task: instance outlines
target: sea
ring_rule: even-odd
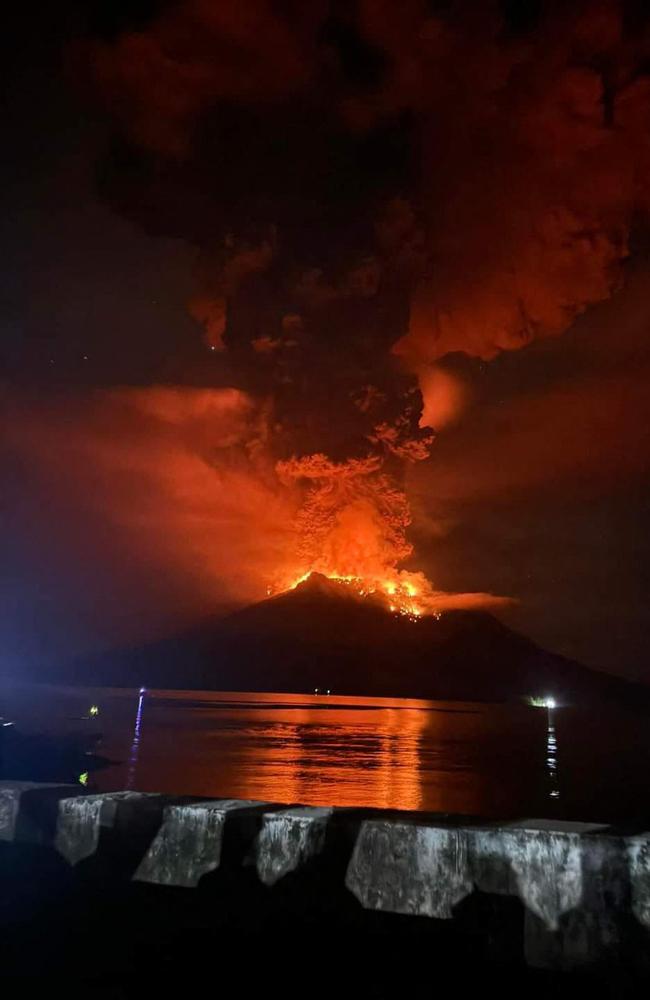
[[[241,798],[272,802],[433,812],[490,819],[558,818],[625,825],[650,823],[650,713],[609,706],[599,708],[560,704],[552,708],[525,705],[338,696],[334,693],[305,694],[84,688],[0,683],[0,714],[22,733],[65,737],[74,734],[90,735],[98,740],[92,755],[80,759],[69,778],[94,791],[136,790],[213,798]]]

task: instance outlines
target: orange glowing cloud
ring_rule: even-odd
[[[70,400],[11,404],[8,445],[28,471],[31,489],[48,498],[48,515],[36,516],[23,530],[40,538],[44,561],[49,559],[52,535],[63,541],[69,563],[77,558],[96,567],[97,580],[109,563],[112,567],[104,584],[111,604],[123,590],[136,605],[149,603],[146,594],[134,595],[128,581],[131,575],[150,580],[161,604],[146,619],[171,628],[177,621],[225,602],[258,599],[288,551],[293,508],[290,490],[278,491],[274,471],[255,455],[259,429],[250,399],[237,390],[153,387],[116,389]],[[116,553],[123,553],[116,567]]]
[[[468,398],[468,389],[459,378],[446,371],[438,366],[432,366],[421,370],[417,373],[423,400],[423,410],[420,422],[421,427],[432,427],[438,432],[456,422],[463,410]]]

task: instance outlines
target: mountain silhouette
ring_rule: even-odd
[[[533,697],[552,697],[560,703],[609,699],[637,701],[648,697],[650,689],[584,666],[543,649],[484,611],[456,610],[415,620],[390,612],[380,601],[358,595],[347,585],[314,573],[296,588],[220,618],[210,619],[173,637],[136,648],[115,651],[65,665],[59,679],[75,683],[246,691],[271,691],[289,693],[312,693],[317,689],[338,694],[462,700],[505,701]]]

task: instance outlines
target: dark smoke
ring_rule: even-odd
[[[640,4],[600,2],[518,4],[368,0],[352,3],[255,0],[188,0],[162,6],[143,24],[114,26],[110,36],[83,42],[73,63],[114,124],[114,146],[98,172],[103,197],[150,232],[181,237],[197,247],[196,294],[187,307],[202,326],[207,348],[222,353],[220,384],[237,386],[258,401],[265,447],[280,461],[279,474],[308,484],[303,520],[325,494],[329,523],[337,522],[330,499],[356,461],[367,461],[370,486],[361,491],[376,514],[383,506],[373,495],[398,488],[404,463],[425,459],[433,435],[421,426],[421,387],[436,396],[431,366],[452,352],[485,358],[564,331],[580,312],[617,289],[635,230],[645,222],[650,178],[650,97],[648,17]],[[387,527],[388,564],[408,555],[408,546]],[[441,409],[427,397],[428,420]],[[409,515],[399,513],[403,532]]]

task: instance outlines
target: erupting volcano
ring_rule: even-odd
[[[407,438],[404,431],[413,421],[410,408],[398,418],[400,428],[389,436],[390,446],[386,448],[375,427],[360,436],[359,445],[365,440],[366,454],[336,462],[321,452],[277,461],[276,472],[281,483],[289,487],[294,483],[303,491],[294,523],[295,555],[302,570],[296,577],[287,576],[270,585],[269,593],[291,589],[315,572],[348,585],[361,595],[384,596],[392,610],[414,617],[436,610],[433,590],[423,575],[397,568],[413,551],[406,534],[411,518],[407,496],[399,484],[402,462],[426,458],[433,434],[422,431]],[[401,433],[403,439],[398,453],[396,445]],[[364,414],[371,405],[365,404]]]
[[[646,331],[631,334],[612,320],[577,334],[578,320],[624,286],[629,258],[647,243],[650,198],[650,19],[641,4],[603,0],[551,3],[295,0],[151,0],[98,14],[66,49],[66,75],[102,126],[84,181],[123,239],[183,258],[184,273],[169,278],[176,310],[160,311],[147,341],[135,314],[112,348],[113,323],[94,361],[92,318],[82,320],[89,345],[70,347],[84,372],[74,382],[56,381],[64,352],[48,348],[45,365],[54,390],[14,401],[9,432],[17,459],[72,523],[68,548],[84,551],[75,600],[83,603],[91,561],[112,581],[116,638],[131,643],[166,634],[223,608],[300,607],[306,589],[326,577],[370,627],[402,629],[400,642],[441,634],[455,616],[509,605],[513,622],[527,590],[538,599],[531,633],[555,645],[550,605],[561,570],[546,564],[545,517],[553,507],[562,559],[587,521],[581,488],[600,494],[600,476],[646,474],[647,388],[635,380],[647,362]],[[582,595],[577,584],[559,649],[582,657],[573,637],[591,627],[573,611]],[[24,533],[36,550],[57,545],[36,509],[26,512]],[[558,471],[577,510],[566,522]],[[79,314],[104,319],[91,291]],[[112,630],[101,621],[88,648],[100,648]],[[594,526],[585,549],[591,559],[605,532]],[[365,666],[370,691],[379,661],[368,653]],[[151,316],[160,296],[139,290]],[[102,582],[91,612],[103,617]],[[531,568],[529,540],[536,539],[537,570]],[[49,561],[68,568],[68,550]],[[165,272],[151,280],[167,295]]]
[[[369,598],[395,614],[417,622],[424,614],[439,617],[444,608],[483,605],[497,605],[508,601],[488,594],[453,594],[437,592],[423,573],[399,568],[399,564],[411,556],[413,548],[405,535],[411,519],[407,495],[398,488],[396,476],[391,476],[382,469],[382,459],[379,455],[333,463],[323,453],[277,463],[276,469],[282,481],[305,480],[309,483],[295,519],[296,555],[300,566],[308,567],[295,575],[288,572],[267,586],[267,594],[272,595],[294,589],[315,574],[343,585],[356,595]],[[430,437],[421,436],[417,442],[417,458],[425,458]]]
[[[310,486],[296,518],[297,555],[309,567],[294,579],[284,578],[268,588],[268,594],[294,589],[314,572],[347,586],[357,595],[381,601],[391,612],[404,615],[414,620],[426,613],[439,614],[433,589],[423,574],[398,569],[398,563],[409,556],[412,550],[405,536],[410,519],[407,498],[388,475],[380,471],[381,459],[377,456],[335,464],[320,454],[278,463],[279,475],[284,478],[307,479],[316,484]]]
[[[234,461],[259,494],[275,497],[292,515],[275,565],[241,567],[274,595],[314,571],[345,582],[359,592],[384,596],[388,607],[412,619],[457,606],[499,603],[488,595],[443,594],[420,571],[412,544],[408,481],[415,466],[424,463],[451,413],[455,381],[439,364],[456,353],[485,360],[565,331],[575,317],[618,287],[634,219],[647,208],[650,143],[638,124],[650,104],[642,45],[616,4],[583,3],[566,12],[552,4],[519,20],[505,4],[393,5],[376,0],[354,3],[184,2],[155,8],[144,24],[80,46],[74,64],[112,124],[113,140],[100,172],[104,200],[152,234],[180,237],[195,249],[195,274],[188,312],[202,328],[212,393],[237,391],[246,402],[247,418],[203,459],[218,473]]]

